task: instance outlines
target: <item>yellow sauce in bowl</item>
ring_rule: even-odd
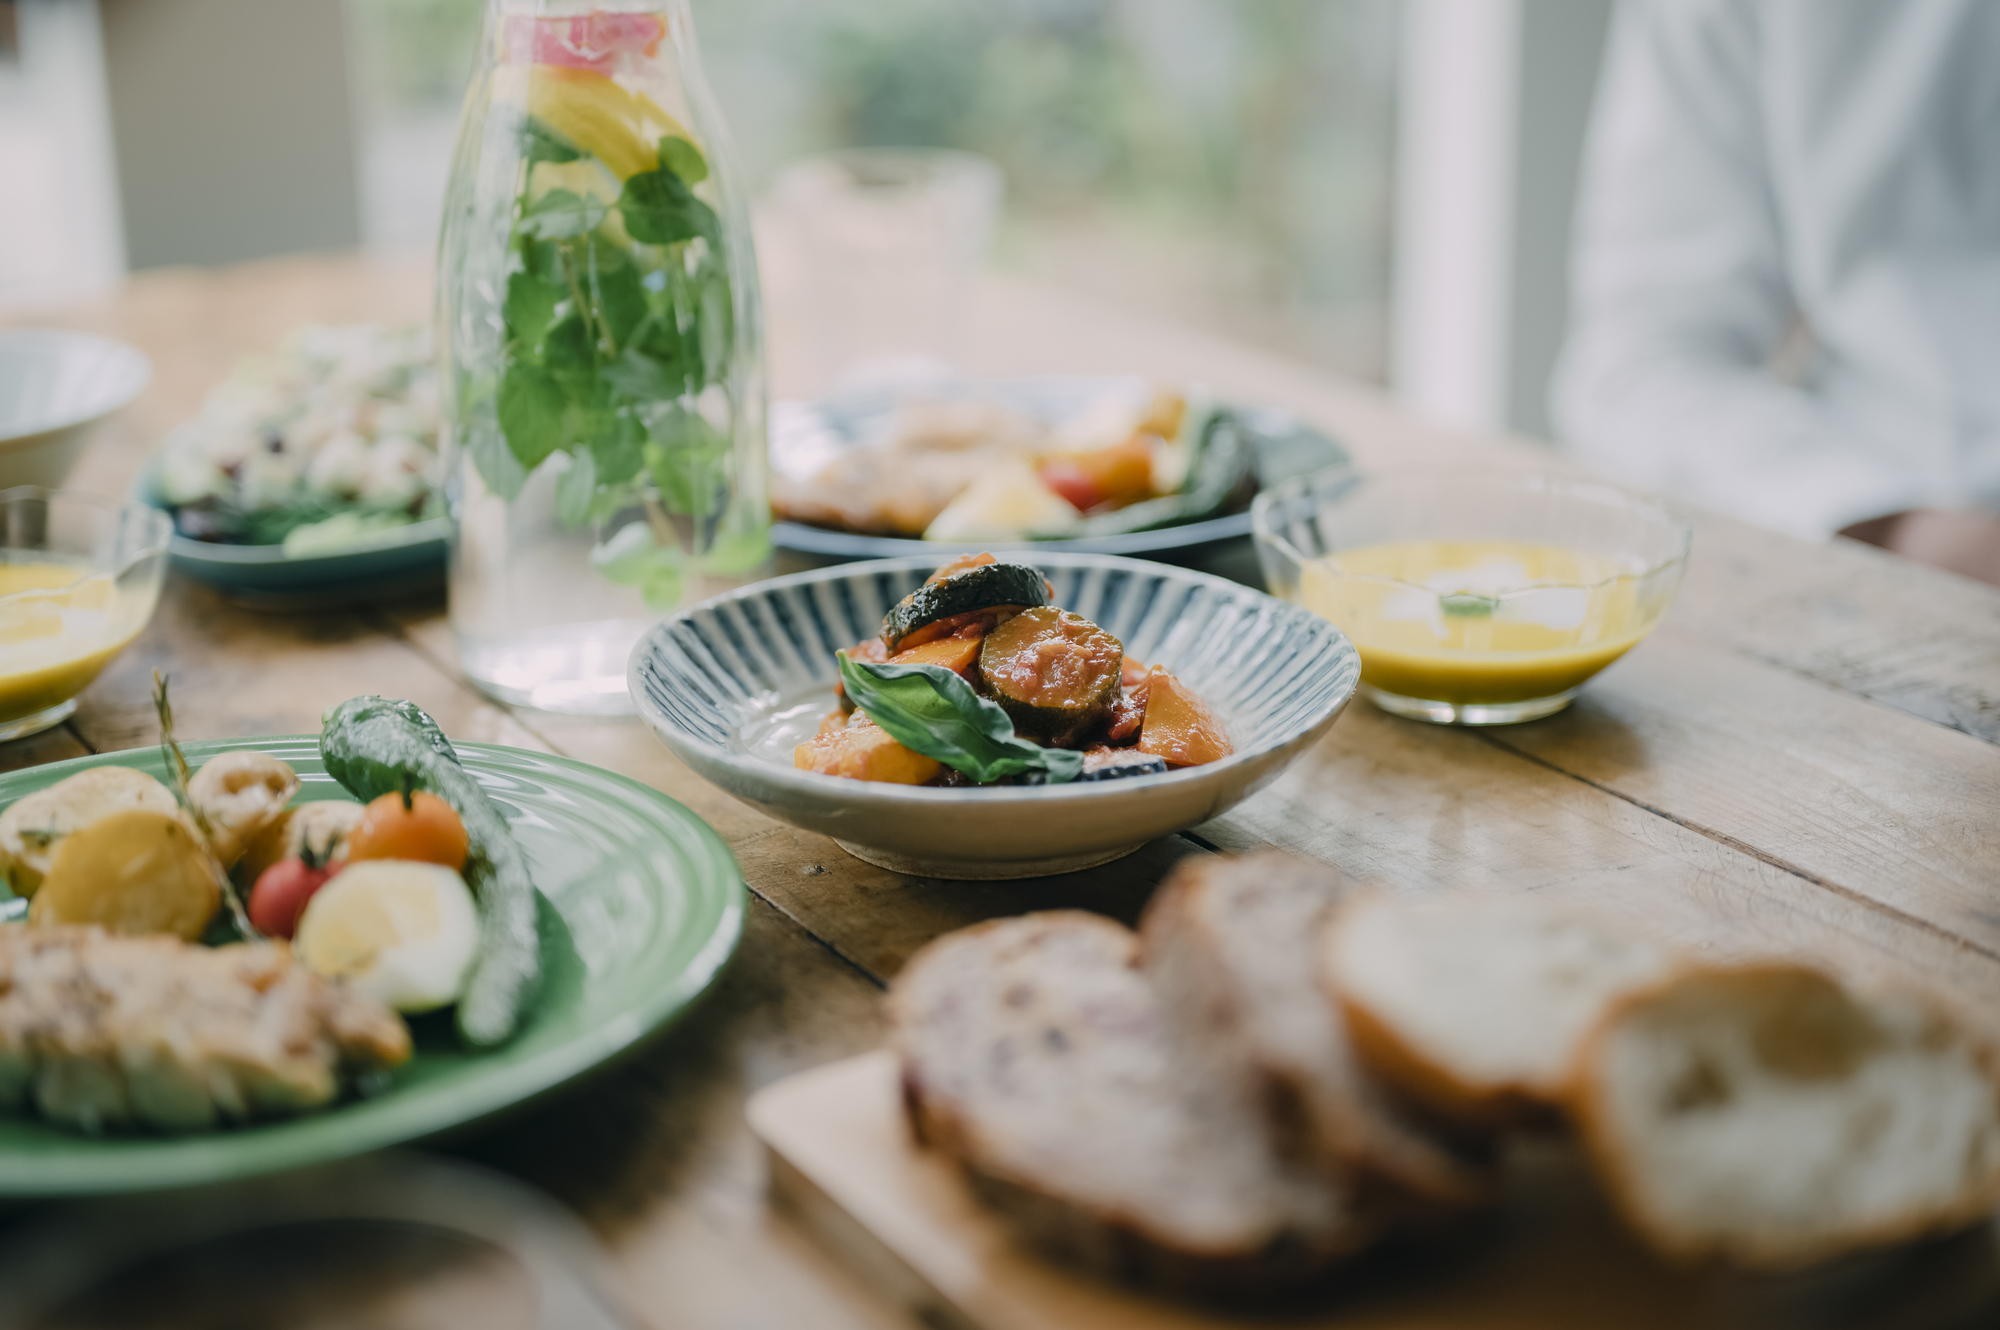
[[[1553,546],[1501,541],[1414,541],[1347,549],[1303,565],[1298,596],[1302,604],[1340,627],[1360,651],[1363,683],[1388,694],[1462,705],[1503,704],[1551,697],[1574,689],[1625,653],[1655,627],[1672,588],[1649,586],[1650,569],[1639,563]]]
[[[28,560],[0,562],[0,599],[0,616],[0,724],[38,713],[75,697],[135,638],[150,616],[152,598],[121,591],[113,573],[81,563],[63,562],[45,554]]]

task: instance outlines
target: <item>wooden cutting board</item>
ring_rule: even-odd
[[[1173,1304],[1073,1273],[1017,1245],[1003,1226],[976,1203],[950,1164],[913,1145],[902,1114],[894,1057],[881,1051],[793,1076],[758,1093],[748,1106],[751,1126],[766,1147],[778,1199],[831,1249],[922,1325],[963,1330],[1449,1330],[1651,1330],[1655,1327],[1839,1327],[1843,1330],[1927,1330],[2000,1324],[2000,1247],[1993,1229],[1801,1276],[1760,1278],[1672,1271],[1626,1239],[1573,1152],[1557,1141],[1525,1147],[1509,1157],[1505,1198],[1493,1217],[1450,1242],[1369,1259],[1308,1308],[1284,1314],[1240,1315]]]

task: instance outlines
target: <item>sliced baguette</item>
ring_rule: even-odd
[[[1664,1255],[1685,1260],[1717,1257],[1750,1269],[1784,1269],[1967,1225],[2000,1205],[2000,1068],[1991,1049],[1936,1006],[1911,994],[1857,992],[1814,968],[1775,963],[1691,970],[1617,1005],[1586,1041],[1575,1084],[1575,1115],[1588,1150],[1614,1199],[1637,1232]]]
[[[1287,1156],[1310,1160],[1356,1181],[1376,1206],[1402,1213],[1473,1208],[1490,1198],[1496,1181],[1491,1162],[1479,1149],[1456,1142],[1402,1110],[1359,1064],[1339,1009],[1324,999],[1315,981],[1322,932],[1337,907],[1354,889],[1349,878],[1327,865],[1278,853],[1238,858],[1208,856],[1184,862],[1155,895],[1140,924],[1142,964],[1182,1029],[1205,1044],[1212,1062],[1238,1061],[1261,1084],[1279,1150]]]
[[[1419,901],[1375,895],[1357,899],[1338,911],[1324,939],[1319,976],[1347,1019],[1354,1045],[1369,1069],[1428,1108],[1458,1123],[1493,1128],[1535,1121],[1563,1103],[1580,1042],[1615,998],[1659,981],[1680,963],[1672,951],[1607,918],[1532,896],[1462,895]]]
[[[1287,1171],[1268,1146],[1252,1086],[1209,1065],[1175,1033],[1146,977],[1135,968],[1136,935],[1114,922],[1082,912],[1057,911],[991,922],[945,936],[914,956],[891,989],[889,1010],[911,1122],[919,1140],[957,1160],[980,1195],[1038,1247],[1101,1272],[1179,1292],[1234,1295],[1269,1292],[1310,1282],[1372,1237],[1343,1193],[1315,1174]]]

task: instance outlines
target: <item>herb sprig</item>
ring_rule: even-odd
[[[167,679],[156,670],[154,674],[154,701],[160,725],[162,757],[167,770],[169,788],[186,814],[195,834],[195,841],[241,936],[250,941],[261,940],[264,936],[251,922],[246,909],[215,848],[215,833],[206,813],[192,798],[189,791],[192,774],[191,768],[174,735],[174,724]]]
[[[692,189],[710,174],[699,147],[679,135],[658,139],[653,167],[625,178],[615,200],[602,198],[582,186],[535,189],[537,162],[569,170],[597,159],[530,115],[521,128],[527,166],[511,239],[514,256],[502,307],[506,362],[494,389],[498,435],[469,438],[470,457],[489,489],[507,500],[517,496],[530,474],[559,453],[567,458],[554,486],[556,516],[566,527],[601,527],[591,561],[599,576],[638,589],[650,608],[665,609],[677,604],[689,565],[681,531],[690,531],[709,571],[736,574],[757,565],[769,548],[761,528],[740,536],[721,531],[731,492],[732,445],[725,423],[743,405],[729,400],[735,309],[719,217]]]

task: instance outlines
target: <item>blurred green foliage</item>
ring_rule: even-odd
[[[1395,0],[692,0],[705,63],[753,184],[800,154],[841,146],[938,145],[981,151],[1005,167],[1009,194],[1001,257],[1009,265],[1183,320],[1198,321],[1353,372],[1378,373],[1383,355],[1392,181]],[[381,96],[455,100],[471,58],[479,0],[349,0],[390,36]]]

